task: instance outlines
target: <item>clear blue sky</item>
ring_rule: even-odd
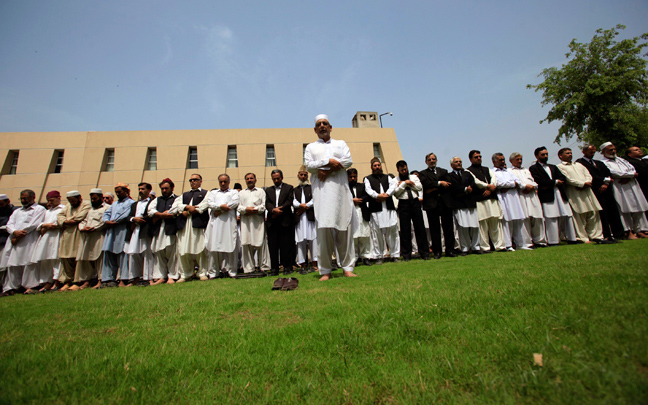
[[[648,2],[644,0],[625,1],[575,0],[534,2],[520,1],[261,1],[59,0],[55,1],[3,0],[0,7],[0,131],[77,131],[312,127],[315,114],[328,113],[334,127],[350,127],[353,115],[359,110],[395,113],[382,119],[385,127],[393,127],[410,168],[424,168],[424,154],[433,150],[447,169],[450,157],[460,155],[466,163],[469,149],[480,149],[486,158],[495,152],[523,152],[526,164],[531,163],[535,146],[548,145],[552,162],[559,146],[552,144],[559,125],[538,124],[549,109],[540,107],[541,95],[524,87],[538,82],[541,69],[562,64],[571,39],[588,42],[599,28],[609,29],[620,23],[628,27],[620,37],[632,37],[648,31]]]

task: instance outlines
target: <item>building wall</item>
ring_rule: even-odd
[[[244,175],[250,171],[257,175],[257,186],[264,187],[272,184],[270,173],[275,168],[282,169],[285,183],[295,184],[298,170],[303,162],[303,145],[317,140],[312,128],[286,129],[175,130],[163,131],[65,132],[0,133],[0,160],[3,164],[0,179],[0,193],[6,193],[14,203],[19,203],[19,192],[28,188],[35,190],[39,202],[45,202],[45,194],[53,188],[63,193],[77,188],[85,197],[91,188],[98,187],[111,192],[117,182],[130,183],[132,192],[136,192],[136,184],[143,181],[153,184],[153,189],[159,194],[158,183],[165,178],[171,178],[176,185],[175,192],[179,194],[189,189],[188,179],[193,172],[203,176],[203,188],[209,189],[218,187],[217,176],[222,173],[230,174],[232,185],[239,181],[245,188]],[[370,161],[374,155],[374,144],[379,144],[385,165],[384,172],[396,173],[395,163],[403,157],[393,128],[334,128],[332,138],[345,140],[349,146],[360,179],[370,173]],[[237,146],[238,168],[227,168],[228,146]],[[157,148],[157,170],[145,170],[149,148]],[[277,167],[265,167],[267,145],[274,145]],[[198,154],[198,169],[188,169],[189,147],[196,147]],[[105,171],[106,150],[114,150],[114,172]],[[12,151],[20,151],[15,174],[8,174]],[[61,173],[54,173],[57,151],[65,151]]]

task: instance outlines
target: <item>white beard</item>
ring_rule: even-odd
[[[604,156],[609,159],[614,159],[616,158],[616,154],[603,153]]]
[[[304,186],[309,184],[309,181],[307,180],[305,181],[298,181],[298,186]]]

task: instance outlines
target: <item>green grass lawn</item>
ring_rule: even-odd
[[[537,402],[586,403],[597,402],[646,403],[648,399],[648,240],[638,240],[615,245],[580,245],[447,259],[358,267],[356,279],[339,278],[319,283],[317,274],[302,275],[296,291],[270,291],[274,278],[196,282],[182,284],[17,296],[0,298],[0,402],[167,402],[326,403]],[[543,366],[534,364],[534,353],[542,354]]]

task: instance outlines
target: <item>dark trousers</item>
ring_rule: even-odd
[[[453,252],[455,243],[454,226],[454,221],[452,211],[440,202],[439,202],[435,208],[426,211],[428,218],[429,227],[432,241],[432,249],[435,254],[442,252],[441,229],[443,229],[445,248],[446,253]]]
[[[416,240],[421,258],[425,258],[429,256],[429,241],[428,243],[420,202],[418,199],[399,199],[398,213],[400,222],[400,248],[402,257],[410,260],[412,253],[411,226],[413,222]]]
[[[295,248],[294,227],[284,227],[277,223],[267,227],[268,246],[271,262],[271,269],[279,269],[279,264],[283,265],[284,269],[292,270],[295,258]]]
[[[605,193],[594,192],[603,210],[599,211],[603,232],[605,238],[615,237],[616,238],[621,238],[625,236],[625,233],[617,203],[614,196],[611,184]]]

